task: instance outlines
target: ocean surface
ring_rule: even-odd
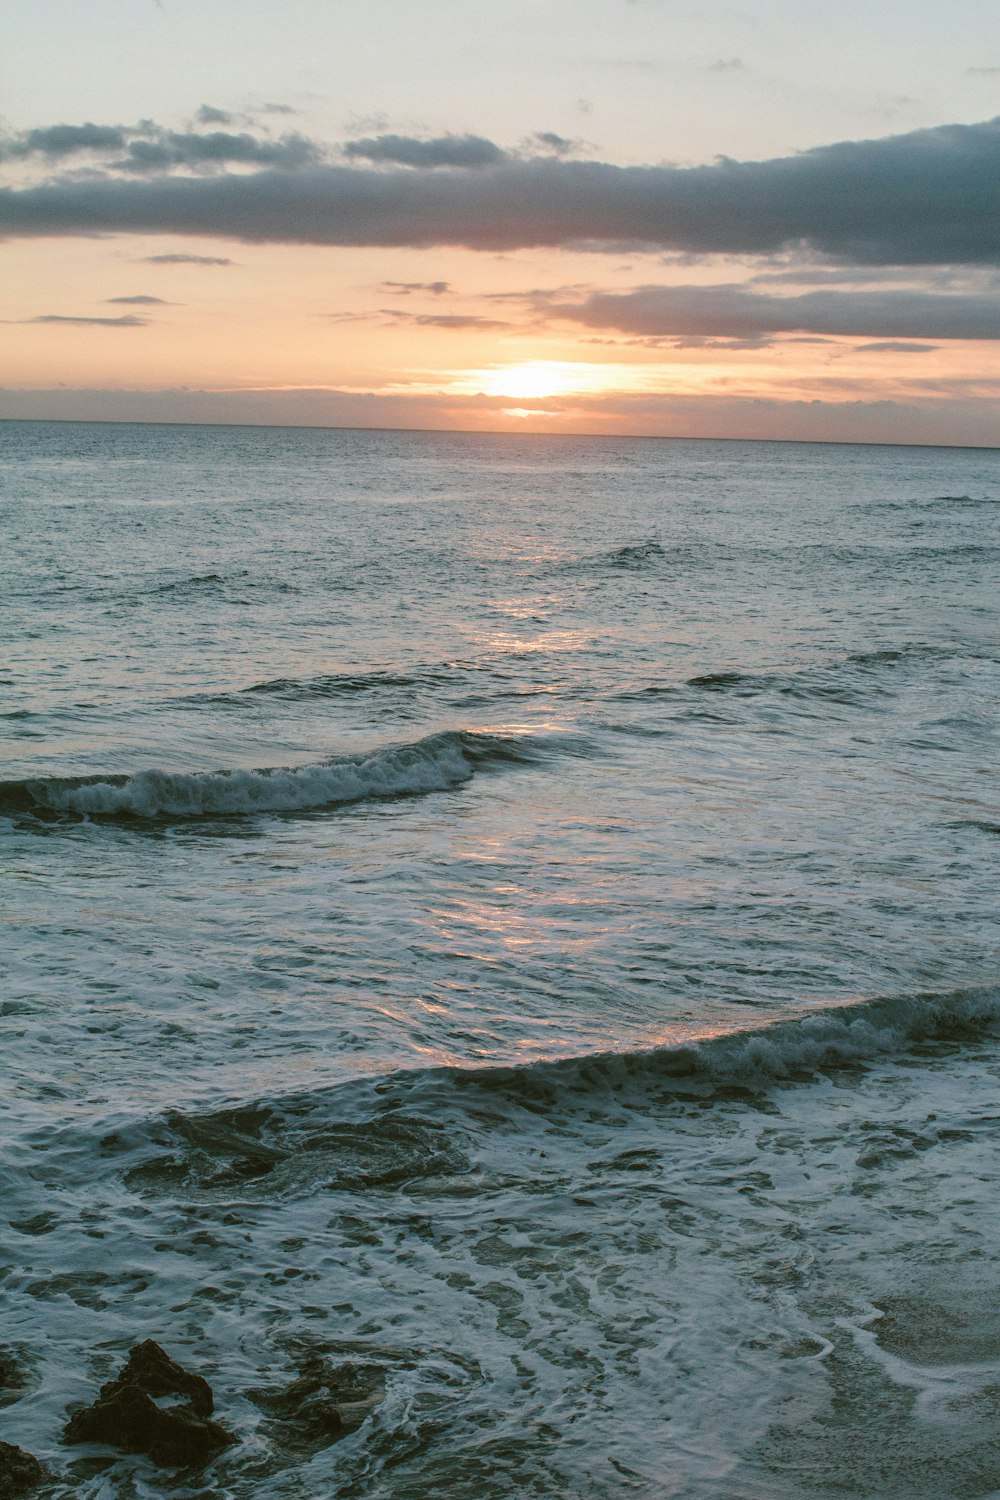
[[[12,422],[0,425],[3,930],[0,1354],[15,1373],[0,1390],[0,1437],[38,1454],[59,1477],[47,1494],[95,1500],[171,1495],[216,1500],[490,1500],[638,1496],[658,1500],[982,1500],[1000,1495],[1000,1004],[998,763],[1000,451]],[[164,1474],[144,1459],[59,1442],[66,1419],[146,1336],[207,1377],[238,1442],[202,1473]],[[351,1377],[364,1397],[339,1441],[285,1410],[305,1369]]]

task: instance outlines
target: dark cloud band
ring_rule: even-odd
[[[494,165],[437,170],[297,164],[205,177],[150,176],[143,180],[74,177],[0,193],[0,229],[8,235],[60,235],[102,232],[204,235],[250,241],[362,246],[458,246],[480,250],[627,244],[691,253],[768,254],[793,248],[865,265],[1000,264],[1000,120],[974,125],[951,125],[873,141],[842,143],[775,160],[743,163],[727,159],[702,167],[620,167],[602,162],[507,158]]]
[[[594,329],[613,330],[640,338],[693,337],[752,339],[778,334],[805,333],[832,336],[860,336],[885,340],[918,339],[1000,339],[1000,300],[994,295],[907,291],[816,291],[793,296],[776,296],[753,292],[736,284],[674,287],[643,286],[626,293],[596,293],[576,303],[539,294],[530,300],[538,311]]]

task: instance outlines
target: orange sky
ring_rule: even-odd
[[[1000,322],[995,308],[1000,249],[984,197],[1000,184],[1000,136],[980,96],[995,68],[962,60],[985,55],[974,8],[960,4],[947,27],[930,6],[910,7],[911,41],[881,67],[858,57],[838,99],[821,47],[832,35],[775,0],[758,7],[756,29],[728,13],[728,33],[667,0],[597,0],[574,34],[518,4],[497,7],[492,71],[466,12],[442,0],[437,39],[447,11],[484,80],[477,109],[455,54],[404,73],[405,57],[430,42],[391,0],[374,11],[396,21],[382,84],[369,80],[364,102],[382,109],[333,122],[330,96],[353,75],[342,46],[327,89],[308,88],[307,23],[321,24],[315,5],[296,0],[282,41],[269,49],[266,12],[250,6],[242,55],[168,78],[112,41],[124,7],[101,0],[105,28],[54,31],[56,0],[42,0],[32,20],[20,18],[7,64],[24,108],[0,139],[4,335],[0,416],[234,421],[1000,444]],[[136,24],[175,42],[236,20],[235,7],[176,4]],[[936,55],[939,99],[901,93],[903,72],[924,88]],[[497,71],[513,81],[520,63],[520,94],[499,110]],[[713,159],[744,137],[749,172]],[[358,29],[355,56],[368,57],[377,32]],[[525,62],[525,24],[535,27],[534,64]],[[69,64],[82,51],[103,82]],[[895,189],[904,174],[918,185],[908,200]],[[859,176],[852,140],[868,141]],[[217,84],[210,106],[190,93]],[[47,82],[28,99],[31,70]],[[884,6],[886,29],[902,7]]]

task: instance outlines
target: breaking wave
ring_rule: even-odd
[[[958,1044],[978,1038],[1000,1026],[1000,985],[953,991],[885,997],[838,1005],[791,1019],[644,1050],[605,1053],[514,1067],[495,1067],[463,1071],[458,1077],[463,1085],[533,1094],[564,1091],[592,1093],[599,1088],[618,1088],[632,1081],[692,1083],[711,1089],[763,1086],[849,1065],[863,1066],[888,1056],[900,1056],[928,1044]]]
[[[534,1132],[538,1118],[562,1136],[572,1135],[574,1124],[670,1103],[683,1112],[693,1109],[708,1131],[714,1129],[712,1105],[763,1094],[780,1086],[808,1085],[824,1074],[900,1060],[931,1065],[945,1052],[1000,1034],[1000,985],[974,989],[875,999],[832,1007],[814,1014],[666,1046],[504,1065],[418,1067],[205,1110],[170,1109],[157,1116],[123,1121],[101,1140],[101,1154],[142,1194],[272,1201],[327,1190],[393,1192],[421,1179],[452,1180],[457,1192],[462,1178],[477,1182],[484,1139],[506,1130]]]
[[[879,998],[830,1007],[812,1014],[661,1046],[503,1065],[419,1067],[201,1112],[171,1111],[106,1143],[119,1149],[171,1146],[173,1157],[150,1156],[137,1168],[143,1178],[198,1177],[218,1188],[270,1176],[288,1157],[293,1136],[296,1153],[336,1153],[336,1169],[325,1163],[325,1178],[377,1185],[422,1174],[461,1171],[466,1163],[457,1143],[486,1120],[499,1124],[504,1104],[558,1119],[582,1110],[591,1116],[601,1105],[643,1107],[651,1092],[697,1098],[699,1110],[713,1099],[731,1099],[735,1091],[761,1091],[781,1084],[810,1082],[819,1074],[974,1043],[1000,1031],[1000,985],[953,991]]]
[[[371,799],[391,798],[450,789],[470,779],[477,767],[535,759],[542,750],[541,741],[524,736],[444,730],[411,743],[392,745],[367,752],[335,757],[321,763],[299,767],[181,773],[150,769],[131,776],[58,778],[0,783],[0,812],[75,814],[86,817],[148,819],[300,811]]]

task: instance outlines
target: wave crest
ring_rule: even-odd
[[[383,799],[446,790],[469,780],[478,765],[533,759],[539,747],[524,736],[458,731],[443,731],[411,743],[392,745],[368,752],[336,757],[318,764],[290,768],[242,769],[184,773],[148,769],[131,776],[35,780],[0,784],[0,811],[65,813],[91,817],[146,819],[250,814],[258,812],[293,812],[371,799]]]
[[[709,1092],[734,1087],[762,1087],[845,1066],[865,1066],[883,1057],[900,1056],[927,1044],[962,1044],[996,1029],[1000,1023],[1000,985],[955,991],[895,996],[849,1003],[747,1029],[645,1050],[601,1053],[549,1062],[461,1071],[453,1076],[462,1085],[537,1098],[540,1094],[587,1093],[603,1088],[617,1090],[635,1082],[695,1085]]]

